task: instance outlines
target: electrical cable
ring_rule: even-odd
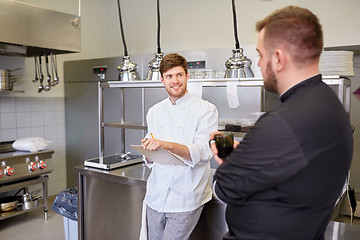
[[[124,50],[124,56],[128,56],[127,46],[126,45],[124,33],[122,21],[121,12],[120,4],[120,0],[117,0],[118,4],[119,19],[120,23],[120,27],[122,39]]]
[[[232,0],[232,9],[233,15],[234,31],[235,43],[235,47],[236,49],[240,49],[240,44],[238,38],[237,26],[236,13],[235,4],[235,0]]]
[[[157,53],[161,53],[160,40],[160,12],[159,8],[160,8],[159,0],[157,0],[157,28],[158,26],[157,33]]]

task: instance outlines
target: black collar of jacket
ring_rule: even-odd
[[[283,94],[280,97],[281,102],[284,102],[297,91],[302,88],[305,88],[313,86],[317,84],[322,81],[322,75],[320,74],[318,74],[305,80],[295,85],[288,90]]]

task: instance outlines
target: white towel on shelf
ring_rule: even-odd
[[[15,150],[24,151],[37,152],[46,149],[46,147],[52,143],[52,142],[41,137],[28,137],[26,138],[21,138],[16,140],[12,145],[12,146]]]
[[[187,89],[190,94],[191,92],[191,94],[199,97],[202,98],[202,91],[203,89],[202,82],[188,82],[187,85]]]
[[[140,235],[139,240],[146,240],[148,239],[147,228],[146,210],[146,205],[145,200],[143,201],[142,214],[141,224]]]
[[[226,86],[226,90],[227,94],[228,102],[230,108],[236,108],[240,106],[239,100],[238,97],[237,82],[227,82]]]

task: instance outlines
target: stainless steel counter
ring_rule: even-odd
[[[135,165],[110,171],[96,169],[82,166],[74,168],[78,175],[78,216],[79,240],[118,239],[138,239],[139,232],[141,224],[141,216],[142,200],[145,194],[146,180],[149,173],[145,167],[141,165]]]
[[[145,195],[146,185],[146,181],[151,171],[143,164],[136,164],[129,166],[109,171],[82,166],[75,167],[75,171],[78,176],[78,213],[79,239],[93,240],[104,239],[138,239],[141,226],[141,216],[143,199]],[[216,199],[213,199],[205,205],[203,212],[200,218],[199,222],[190,238],[192,240],[210,240],[221,239],[228,229],[225,223],[225,205]]]
[[[75,172],[84,175],[91,177],[96,177],[105,180],[119,183],[128,184],[135,184],[141,186],[145,188],[146,186],[146,182],[150,174],[151,170],[143,164],[135,164],[129,166],[116,169],[112,170],[106,170],[95,168],[83,166],[79,166],[74,168]]]
[[[340,222],[331,221],[328,226],[325,233],[325,240],[352,240],[359,239],[360,233],[360,227],[359,225],[355,225],[347,224]]]
[[[146,181],[151,171],[143,164],[137,164],[109,171],[82,166],[74,167],[78,177],[78,192],[79,240],[105,239],[138,239],[141,225],[141,220],[142,202],[145,195]],[[189,240],[220,240],[227,230],[225,219],[225,205],[216,199],[211,199],[205,206],[199,222]],[[335,222],[329,223],[325,236],[325,240],[341,240],[356,239],[360,234],[360,226],[353,226],[348,224]]]

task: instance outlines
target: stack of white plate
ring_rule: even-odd
[[[322,74],[323,75],[337,75],[346,77],[350,77],[354,76],[353,63],[353,52],[351,51],[323,51],[320,57],[319,67]]]

